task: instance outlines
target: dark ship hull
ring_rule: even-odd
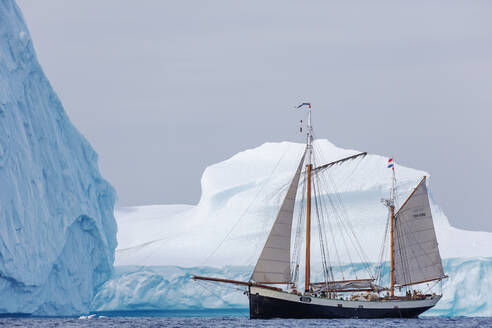
[[[440,298],[439,296],[430,297],[423,300],[395,300],[373,301],[349,301],[301,296],[284,292],[268,290],[256,287],[251,287],[249,295],[250,317],[252,319],[291,318],[404,318],[413,318],[431,308],[437,303]]]

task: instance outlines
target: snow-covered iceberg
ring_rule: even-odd
[[[97,288],[109,278],[112,270],[116,245],[116,224],[113,212],[115,197],[114,189],[100,176],[97,164],[97,155],[86,140],[72,124],[38,63],[31,39],[19,9],[13,0],[0,0],[0,296],[0,313],[29,313],[39,315],[65,315],[87,312]]]
[[[257,148],[244,151],[220,163],[208,167],[203,174],[201,199],[196,206],[182,205],[158,205],[118,209],[116,215],[119,227],[115,274],[99,291],[93,302],[93,310],[170,309],[197,309],[211,307],[245,306],[247,299],[240,293],[220,292],[220,299],[189,279],[192,274],[213,275],[241,280],[248,280],[274,220],[287,184],[291,178],[304,149],[304,144],[284,143],[267,143]],[[492,233],[465,231],[451,227],[444,213],[430,197],[439,245],[449,279],[444,282],[444,297],[430,314],[449,315],[492,315],[492,299],[486,291],[492,289],[492,279],[488,279],[492,265]],[[380,199],[388,196],[391,182],[391,170],[386,169],[387,157],[369,154],[363,160],[346,163],[343,167],[334,167],[331,173],[352,223],[369,261],[376,263],[384,233],[387,212]],[[426,173],[397,165],[398,197],[401,203]],[[314,147],[324,153],[323,164],[357,153],[357,151],[338,148],[326,140],[317,140]],[[314,246],[312,259],[321,258]],[[317,244],[314,235],[313,246]],[[316,262],[312,265],[316,272]]]
[[[257,148],[241,152],[222,162],[208,167],[203,174],[201,199],[196,206],[180,205],[157,205],[119,209],[116,214],[119,228],[116,265],[174,265],[187,266],[208,265],[212,266],[233,265],[253,265],[258,257],[275,218],[287,184],[291,178],[304,149],[304,144],[284,142],[280,143],[267,143]],[[386,168],[387,157],[369,154],[363,160],[350,162],[332,169],[331,174],[359,240],[364,247],[368,260],[377,263],[388,210],[379,201],[388,196],[391,184],[391,170]],[[431,194],[431,204],[440,251],[443,258],[473,257],[492,257],[492,233],[460,230],[450,225],[444,213],[433,200]],[[424,175],[429,173],[397,165],[398,198],[401,203],[413,189]],[[338,148],[326,140],[315,140],[315,148],[324,154],[326,163],[357,153],[357,151]],[[432,194],[432,178],[429,178],[429,189]],[[319,254],[314,253],[312,258],[320,258]],[[220,242],[220,247],[215,251]]]

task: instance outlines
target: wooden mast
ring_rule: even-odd
[[[310,287],[310,246],[311,224],[311,172],[312,164],[307,164],[307,198],[306,233],[306,255],[305,278],[305,292],[309,291]]]
[[[394,284],[395,286],[394,279],[394,266],[395,268],[394,261],[394,217],[395,217],[394,213],[395,207],[393,203],[390,207],[391,214],[390,218],[391,222],[391,230],[390,245],[391,261],[390,259],[391,269],[391,288],[390,286],[391,293],[391,297],[395,296],[394,295]]]
[[[307,198],[306,229],[306,243],[305,276],[305,292],[310,292],[310,263],[311,225],[311,182],[312,160],[312,137],[311,114],[311,104],[307,102],[308,108],[307,135]]]
[[[394,260],[394,243],[395,231],[394,233],[395,225],[395,190],[396,184],[395,169],[394,162],[390,164],[392,169],[392,176],[393,174],[392,184],[391,197],[389,206],[390,208],[390,235],[391,233],[390,240],[390,274],[391,272],[390,279],[390,287],[391,297],[394,297],[394,287],[395,283],[394,276],[395,265]]]

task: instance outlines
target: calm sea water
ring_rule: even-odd
[[[223,311],[208,312],[182,311],[120,312],[102,313],[95,317],[67,318],[46,318],[32,317],[0,318],[0,327],[119,327],[123,328],[130,327],[191,327],[195,328],[206,327],[270,327],[274,328],[281,327],[339,327],[343,328],[374,327],[399,327],[439,328],[456,327],[462,328],[475,327],[492,327],[492,318],[471,318],[457,317],[451,318],[437,317],[424,317],[416,319],[376,319],[368,320],[362,319],[296,320],[292,319],[250,320],[246,311],[223,310]]]

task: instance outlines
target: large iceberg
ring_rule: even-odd
[[[111,275],[116,245],[116,224],[113,212],[115,197],[114,189],[100,176],[97,164],[97,155],[86,140],[72,124],[38,63],[31,39],[19,9],[13,0],[0,0],[0,228],[0,313],[27,313],[39,315],[66,315],[87,312],[96,291]]]
[[[208,275],[247,281],[264,244],[286,189],[304,149],[304,144],[284,142],[280,143],[267,143],[257,148],[244,151],[220,163],[208,167],[203,174],[201,199],[196,206],[182,205],[159,205],[125,208],[116,211],[119,230],[115,274],[99,291],[94,300],[92,309],[96,311],[146,309],[193,309],[237,307],[247,306],[247,299],[241,293],[190,281],[191,274]],[[492,315],[492,300],[487,291],[492,289],[491,271],[492,267],[492,233],[460,230],[451,226],[443,212],[430,196],[431,204],[441,254],[444,259],[445,271],[451,277],[443,283],[444,297],[429,314],[442,315]],[[391,183],[391,170],[386,168],[387,157],[369,154],[363,159],[332,168],[331,175],[369,262],[377,263],[388,211],[379,200],[388,196]],[[400,205],[426,172],[397,165],[398,197]],[[314,148],[323,153],[322,164],[358,153],[357,151],[338,148],[327,140],[316,140]],[[320,259],[319,248],[312,247],[312,260]],[[364,265],[360,264],[353,273],[363,277]],[[341,261],[349,262],[349,254],[340,253]],[[313,272],[321,272],[319,263],[313,263]],[[312,245],[318,245],[314,235]],[[335,231],[334,235],[340,235],[342,231]]]

